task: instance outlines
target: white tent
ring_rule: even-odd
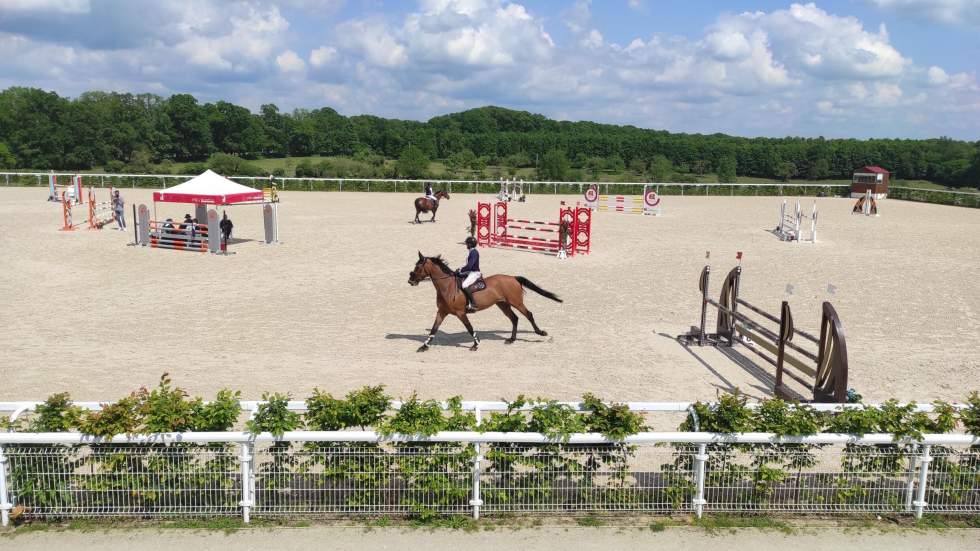
[[[153,197],[154,202],[186,203],[201,204],[226,205],[242,203],[263,202],[263,192],[234,182],[208,169],[203,173],[183,183],[162,191],[154,192]]]

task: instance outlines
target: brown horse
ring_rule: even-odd
[[[460,288],[457,276],[441,257],[424,257],[419,251],[419,259],[409,277],[409,285],[416,286],[426,279],[431,279],[437,294],[437,312],[434,323],[425,342],[418,348],[418,352],[426,351],[446,316],[451,314],[460,319],[473,340],[470,350],[477,350],[480,342],[466,314],[466,299]],[[523,276],[497,275],[485,277],[486,289],[473,294],[473,299],[478,312],[496,305],[512,323],[511,337],[504,341],[509,345],[517,339],[518,318],[513,309],[517,310],[527,318],[537,335],[547,336],[547,332],[538,327],[531,312],[524,305],[524,290],[529,289],[545,297],[560,303],[563,302],[558,296],[539,287]]]
[[[470,209],[468,213],[469,220],[470,224],[469,225],[469,234],[471,237],[475,237],[477,221],[477,215],[476,210]]]
[[[437,210],[439,206],[439,200],[443,198],[450,199],[449,194],[445,191],[439,191],[434,194],[437,199],[434,201],[427,197],[420,197],[416,199],[414,203],[416,211],[415,218],[415,223],[421,223],[419,219],[419,214],[422,213],[432,212],[432,217],[429,222],[434,222]]]

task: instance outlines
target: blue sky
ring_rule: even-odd
[[[206,101],[225,99],[253,108],[272,102],[284,110],[330,106],[347,115],[364,113],[418,120],[487,104],[532,111],[559,119],[592,120],[684,132],[724,132],[739,135],[857,137],[951,137],[980,140],[980,0],[830,0],[813,2],[668,0],[427,0],[397,2],[382,0],[195,0],[186,2],[71,0],[1,0],[0,5],[0,86],[36,86],[72,96],[91,89],[169,94],[187,91]]]

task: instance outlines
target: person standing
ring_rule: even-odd
[[[224,242],[227,243],[231,236],[233,228],[233,223],[227,216],[226,210],[222,214],[222,219],[219,226]]]
[[[114,190],[112,197],[112,205],[115,221],[119,230],[126,230],[125,213],[125,203],[119,191],[120,190]]]

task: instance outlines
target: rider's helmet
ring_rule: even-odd
[[[465,245],[469,248],[473,248],[477,246],[477,242],[475,238],[472,236],[470,236],[465,239]]]

